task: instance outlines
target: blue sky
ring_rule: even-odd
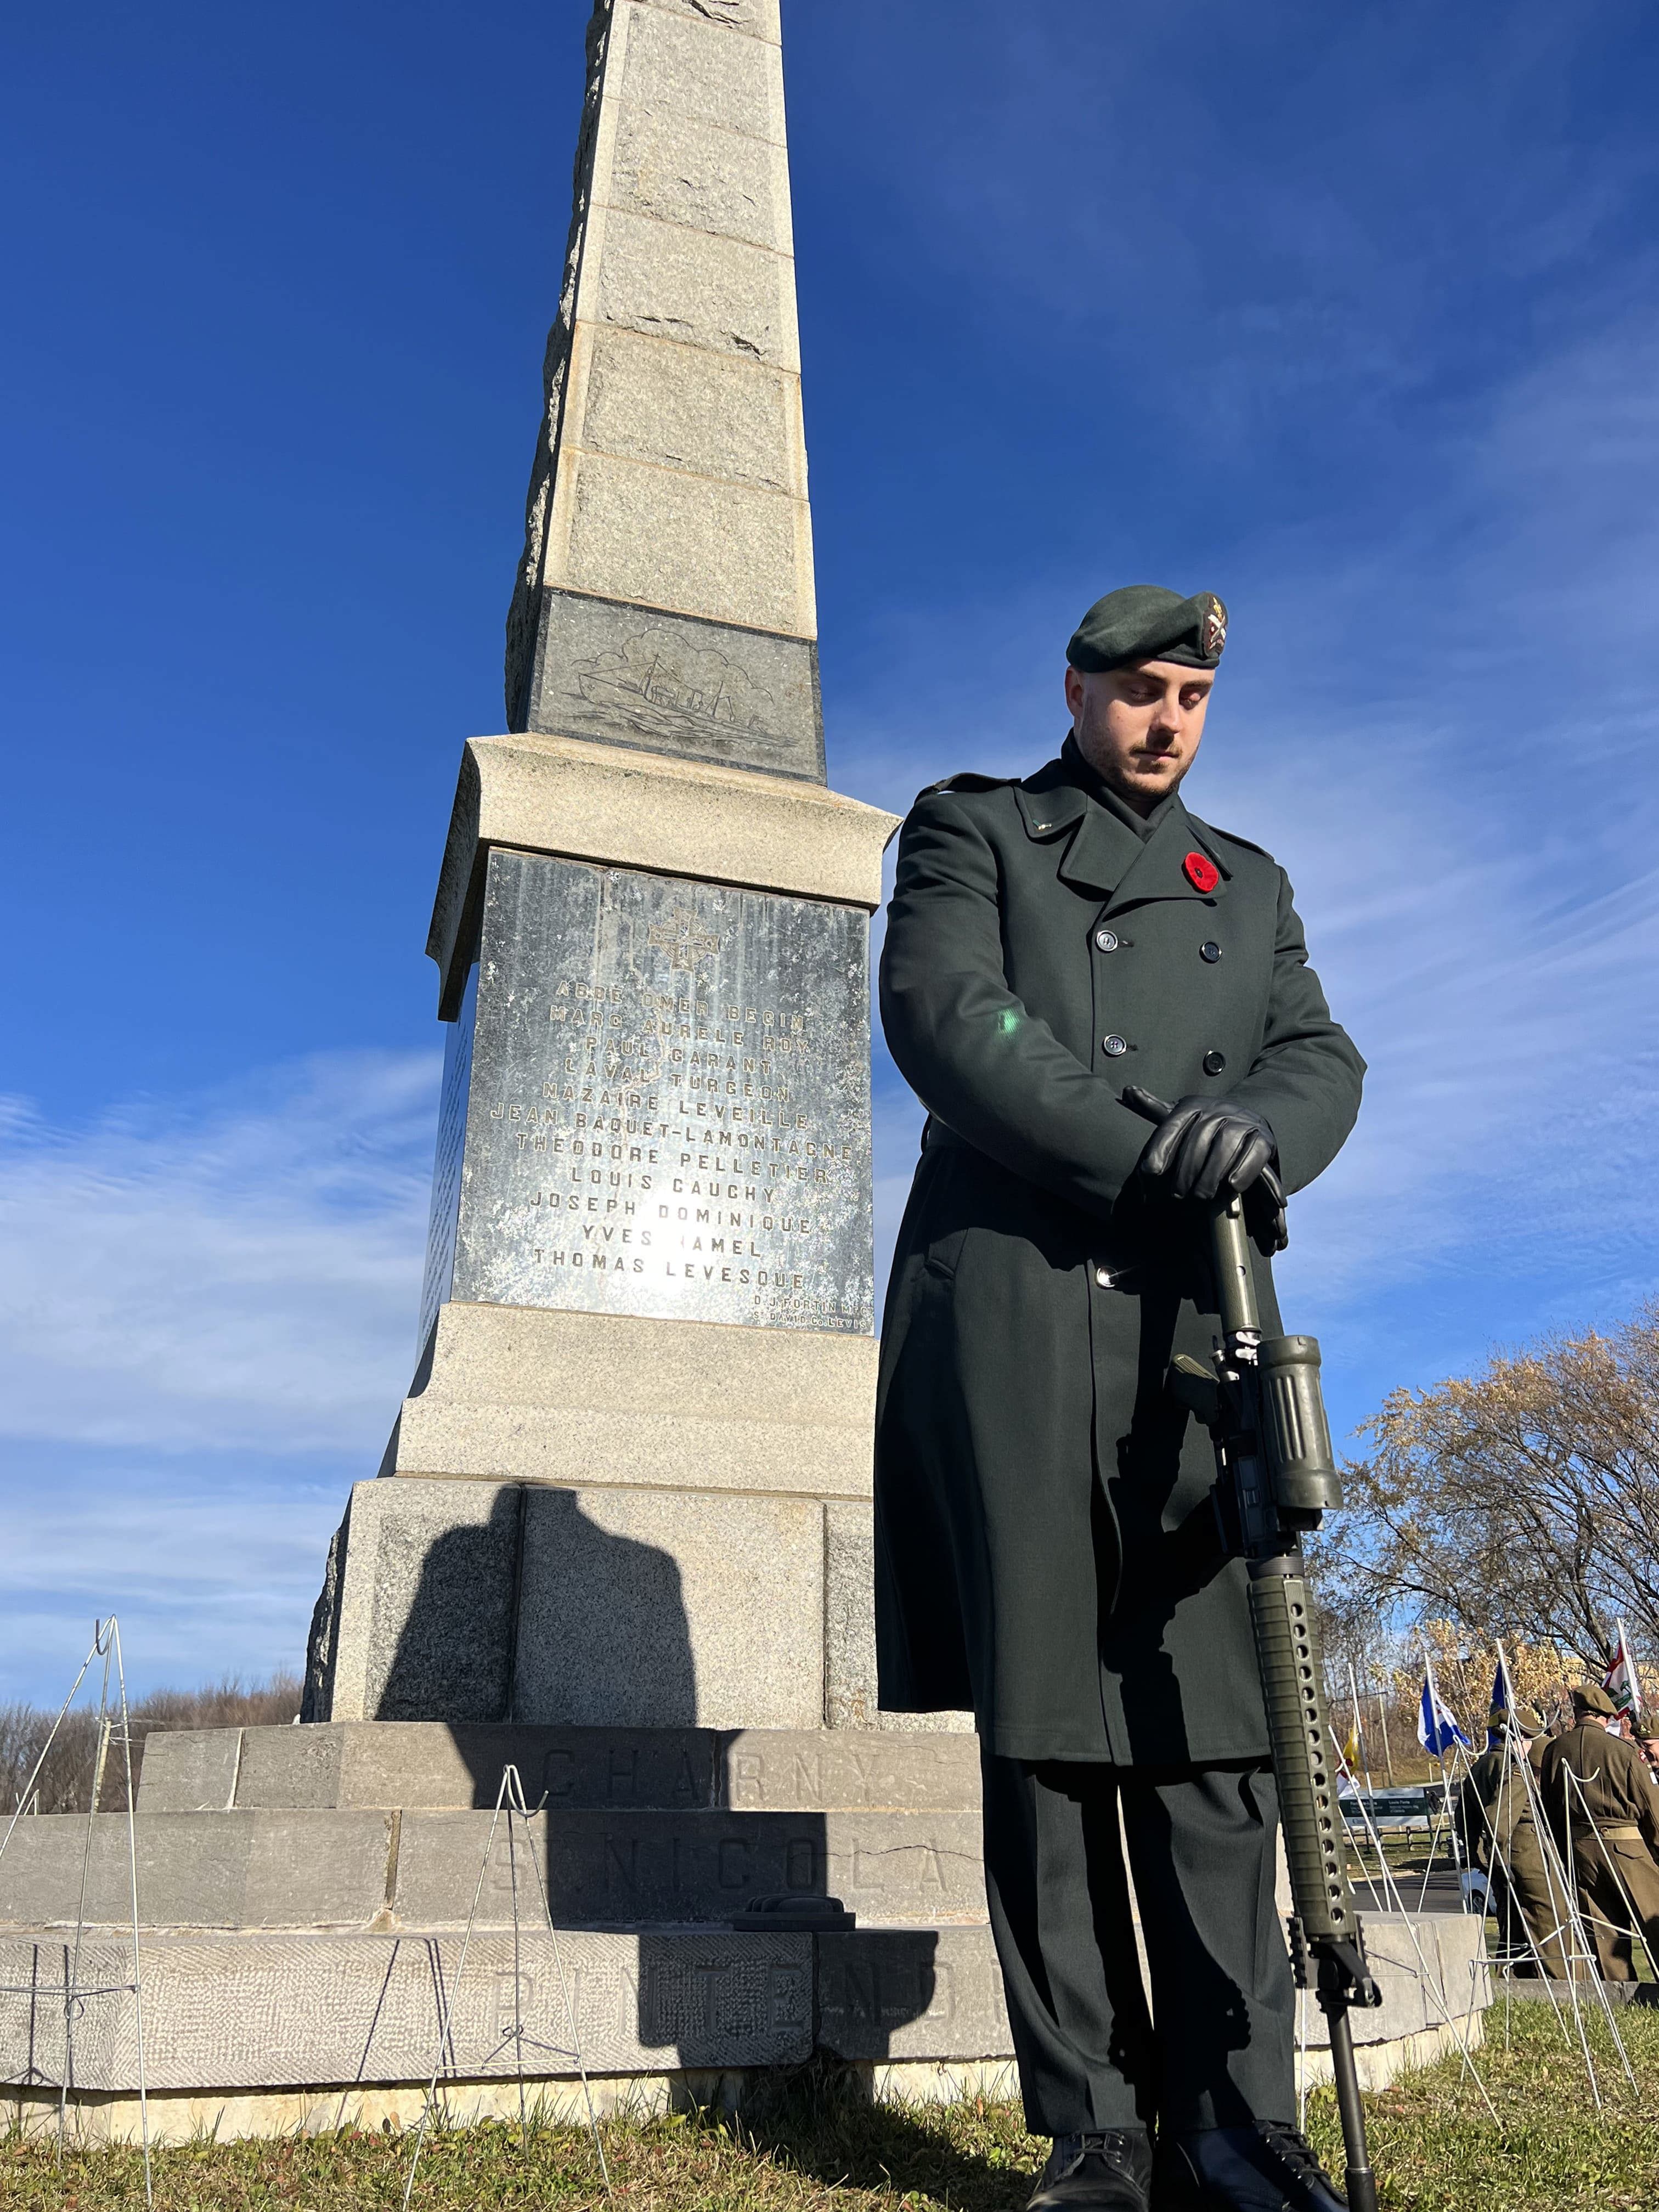
[[[1055,746],[1063,640],[1092,596],[1132,579],[1220,592],[1234,623],[1224,676],[1188,795],[1198,811],[1269,845],[1290,868],[1328,993],[1373,1068],[1358,1134],[1295,1215],[1281,1295],[1291,1325],[1321,1333],[1336,1426],[1352,1428],[1395,1382],[1425,1383],[1541,1330],[1615,1322],[1650,1293],[1659,775],[1651,679],[1659,588],[1659,27],[1639,5],[1103,7],[1099,0],[784,0],[801,313],[831,781],[895,808],[953,768],[1024,769]],[[96,4],[14,20],[0,100],[9,332],[1,359],[0,679],[9,1016],[0,1079],[0,1698],[66,1686],[98,1613],[116,1609],[141,1684],[294,1661],[348,1483],[373,1473],[410,1364],[439,1054],[424,930],[461,740],[501,726],[501,647],[567,215],[586,0],[226,10],[183,0],[160,18]],[[878,1058],[878,1200],[889,1240],[914,1152],[915,1109]]]

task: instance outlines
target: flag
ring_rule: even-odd
[[[1361,1758],[1359,1726],[1356,1717],[1341,1747],[1340,1755],[1346,1769],[1352,1775],[1358,1773]]]
[[[1514,1698],[1504,1658],[1500,1651],[1495,1673],[1491,1698],[1491,1710],[1494,1714],[1501,1713],[1508,1719],[1513,1719],[1515,1711]]]
[[[1439,1696],[1431,1673],[1425,1673],[1421,1696],[1418,1732],[1419,1742],[1433,1755],[1442,1757],[1455,1745],[1460,1745],[1467,1749],[1474,1747],[1458,1722]]]
[[[1614,1657],[1604,1673],[1603,1684],[1620,1711],[1640,1711],[1639,1690],[1635,1667],[1630,1653],[1625,1626],[1621,1618],[1617,1624],[1618,1635]]]

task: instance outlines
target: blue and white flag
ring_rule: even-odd
[[[1510,1719],[1513,1719],[1515,1710],[1514,1698],[1504,1658],[1500,1652],[1495,1674],[1491,1698],[1491,1711],[1494,1713],[1501,1713]]]
[[[1417,1735],[1420,1744],[1434,1756],[1442,1757],[1455,1745],[1474,1748],[1454,1715],[1440,1698],[1431,1673],[1425,1673],[1421,1698]]]

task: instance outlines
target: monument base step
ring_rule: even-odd
[[[446,1992],[451,2007],[452,2053],[443,2090],[452,2121],[517,2114],[519,2051],[531,2100],[548,2118],[580,2118],[584,2110],[569,2023],[572,2014],[598,2108],[635,2116],[696,2105],[738,2107],[779,2069],[827,2061],[863,2094],[918,2100],[1016,2093],[1008,2026],[989,1929],[979,1926],[873,1929],[815,1937],[696,1929],[563,1933],[522,1932],[516,1954],[510,1932],[475,1933],[462,1976],[459,1930],[340,1935],[146,1934],[139,1946],[151,2138],[164,2142],[414,2123],[433,2067]],[[1373,2089],[1481,2034],[1486,1986],[1479,1922],[1452,1916],[1378,1916],[1366,1929],[1385,2005],[1354,2017],[1362,2081]],[[0,1938],[0,2067],[9,2119],[24,2129],[56,2123],[72,1938],[39,1931]],[[101,1932],[82,1942],[71,2106],[83,2139],[132,2139],[138,2130],[136,2008],[131,1942]],[[1301,2066],[1309,2081],[1329,2078],[1322,2015],[1310,2004]]]
[[[729,1808],[740,1811],[976,1810],[981,1798],[977,1740],[973,1735],[920,1727],[902,1731],[847,1728],[725,1730],[689,1727],[643,1729],[380,1721],[158,1732],[147,1738],[138,1802],[141,1813],[343,1808],[431,1810],[493,1808],[506,1764],[515,1765],[532,1807],[544,1797],[550,1810]]]
[[[583,1809],[541,1814],[517,1823],[517,1897],[506,1820],[500,1821],[480,1891],[495,1814],[485,1811],[410,1811],[331,1808],[138,1814],[135,1826],[141,1927],[358,1931],[464,1926],[476,1910],[478,1925],[495,1928],[542,1917],[542,1885],[557,1926],[726,1925],[760,1898],[835,1896],[864,1923],[964,1923],[985,1918],[980,1820],[974,1811],[741,1812],[727,1809]],[[42,1815],[18,1822],[0,1868],[0,1926],[120,1925],[131,1917],[127,1816],[102,1813],[89,1826],[84,1815]]]

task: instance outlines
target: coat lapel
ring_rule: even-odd
[[[1104,896],[1134,872],[1146,848],[1135,832],[1098,803],[1080,793],[1082,817],[1058,865],[1058,875],[1074,888]]]
[[[1036,842],[1052,842],[1058,849],[1057,876],[1074,889],[1106,899],[1106,913],[1146,901],[1171,898],[1213,901],[1224,892],[1231,872],[1218,840],[1176,801],[1150,838],[1146,841],[1070,780],[1062,762],[1054,762],[1016,787],[1016,798],[1028,836]],[[1184,872],[1185,857],[1195,849],[1206,853],[1218,869],[1219,880],[1210,894],[1200,893]]]
[[[1202,837],[1194,820],[1177,799],[1149,840],[1139,844],[1130,864],[1112,888],[1107,910],[1113,913],[1130,904],[1174,898],[1212,902],[1224,894],[1231,871],[1213,848],[1218,841]],[[1203,852],[1217,867],[1218,879],[1209,893],[1201,892],[1185,872],[1184,860],[1194,850]],[[1104,817],[1104,809],[1091,809]]]

